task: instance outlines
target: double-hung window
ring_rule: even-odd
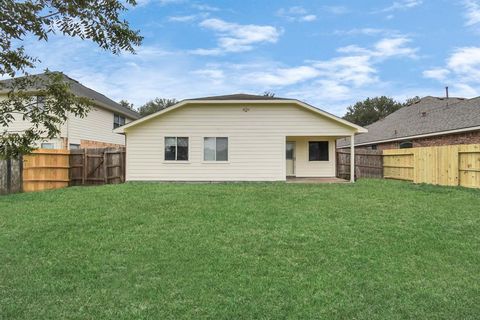
[[[204,161],[228,161],[228,137],[204,137]]]
[[[189,137],[165,137],[165,141],[164,158],[167,161],[188,161],[189,155]]]
[[[310,141],[309,144],[309,161],[329,161],[329,142],[327,141]]]
[[[113,127],[114,129],[119,127],[125,125],[125,117],[121,116],[117,114],[114,114],[114,120]]]

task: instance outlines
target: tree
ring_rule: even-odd
[[[404,103],[404,106],[408,106],[413,104],[417,102],[421,99],[419,96],[414,96],[416,97],[409,98],[408,97]]]
[[[8,98],[0,104],[0,137],[0,157],[14,157],[34,149],[35,142],[45,137],[50,138],[58,135],[61,122],[66,120],[69,113],[82,117],[87,114],[90,101],[76,97],[71,93],[69,83],[62,74],[46,72],[43,77],[28,75],[27,70],[35,68],[39,61],[36,57],[29,55],[21,44],[26,37],[33,36],[40,41],[48,42],[49,36],[56,33],[60,33],[66,36],[90,40],[101,48],[116,54],[123,51],[135,53],[135,47],[141,44],[142,38],[137,31],[131,30],[128,22],[120,18],[120,14],[127,10],[127,6],[136,6],[135,0],[85,0],[79,1],[67,0],[63,1],[51,0],[0,0],[0,76],[14,77],[20,74],[27,76],[0,84],[0,90],[8,93]],[[9,132],[8,128],[18,116],[30,122],[32,126],[23,132]],[[37,96],[41,98],[41,104],[36,103]]]
[[[7,158],[16,158],[21,154],[32,152],[34,142],[46,137],[49,139],[56,137],[60,132],[61,124],[65,122],[69,113],[78,117],[83,117],[89,112],[90,100],[86,98],[77,96],[70,91],[68,82],[66,82],[63,74],[56,72],[51,73],[47,71],[44,76],[49,85],[43,86],[41,77],[25,77],[9,82],[9,91],[7,99],[0,101],[0,127],[6,128],[0,135],[0,156]],[[12,122],[17,119],[27,120],[31,123],[30,127],[20,132],[14,132],[6,130]],[[37,87],[34,92],[25,88]]]
[[[382,97],[368,98],[366,100],[355,103],[354,105],[347,108],[347,112],[343,118],[351,122],[361,126],[366,126],[371,124],[402,108],[405,105],[391,98],[384,96],[380,96]]]
[[[271,98],[275,97],[275,93],[270,91],[265,91],[263,94],[263,96],[267,97],[271,97]]]
[[[135,111],[135,109],[134,104],[127,101],[127,100],[121,99],[123,100],[120,100],[119,104],[124,107],[131,110]]]
[[[138,111],[142,117],[156,112],[164,109],[173,105],[177,103],[177,99],[154,98],[156,99],[151,100],[139,108]]]

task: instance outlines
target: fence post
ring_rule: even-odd
[[[107,157],[107,153],[106,148],[103,152],[103,160],[104,176],[104,180],[105,184],[108,184],[108,174]]]
[[[82,181],[82,185],[85,185],[87,173],[88,168],[87,161],[87,150],[85,147],[83,154],[83,160]]]

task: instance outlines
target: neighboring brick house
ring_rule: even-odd
[[[480,143],[480,97],[471,99],[457,98],[440,98],[428,96],[423,98],[412,104],[401,109],[366,127],[369,132],[355,136],[355,144],[356,150],[379,150],[418,147],[465,144],[475,144]],[[337,148],[350,148],[349,137],[337,141]]]
[[[60,133],[58,137],[51,139],[44,138],[36,143],[39,148],[58,149],[94,148],[103,147],[116,147],[125,145],[125,136],[114,133],[113,129],[132,121],[140,118],[140,115],[134,111],[124,107],[100,93],[93,90],[81,84],[77,81],[64,75],[64,81],[70,84],[70,88],[75,95],[85,97],[92,101],[92,107],[85,118],[76,117],[72,115],[68,116],[67,121],[60,126]],[[21,132],[30,127],[31,123],[18,117],[5,129],[10,132]],[[9,91],[11,79],[0,81],[0,99],[6,99]],[[38,88],[33,87],[26,90],[34,96]],[[47,76],[45,74],[35,75],[41,79]],[[37,103],[41,105],[41,100],[37,99]]]

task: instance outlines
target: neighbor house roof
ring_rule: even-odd
[[[299,106],[326,117],[353,129],[358,133],[367,131],[366,129],[313,106],[299,100],[256,95],[252,95],[240,93],[241,94],[236,94],[217,96],[198,98],[183,100],[172,106],[132,122],[125,124],[125,125],[114,130],[117,133],[122,133],[130,127],[135,126],[146,121],[187,105],[216,104],[216,105],[227,104],[240,104],[244,103],[261,104],[291,104]]]
[[[73,93],[78,96],[87,98],[92,100],[94,104],[114,112],[116,112],[133,119],[139,119],[140,115],[136,112],[121,105],[102,94],[81,84],[81,83],[73,79],[62,73],[64,80],[70,84],[70,88]],[[41,90],[44,85],[44,81],[48,79],[46,72],[41,74],[33,75],[38,81],[33,81],[33,84],[27,90]],[[14,80],[19,78],[9,79],[0,81],[0,94],[7,94],[11,90]]]
[[[369,133],[360,134],[355,137],[355,145],[364,145],[408,139],[425,136],[447,134],[457,131],[480,130],[480,97],[471,99],[457,98],[442,98],[427,96],[408,106],[404,107],[382,119],[366,127]],[[342,139],[338,141],[338,147],[346,147],[350,145],[349,139]]]

